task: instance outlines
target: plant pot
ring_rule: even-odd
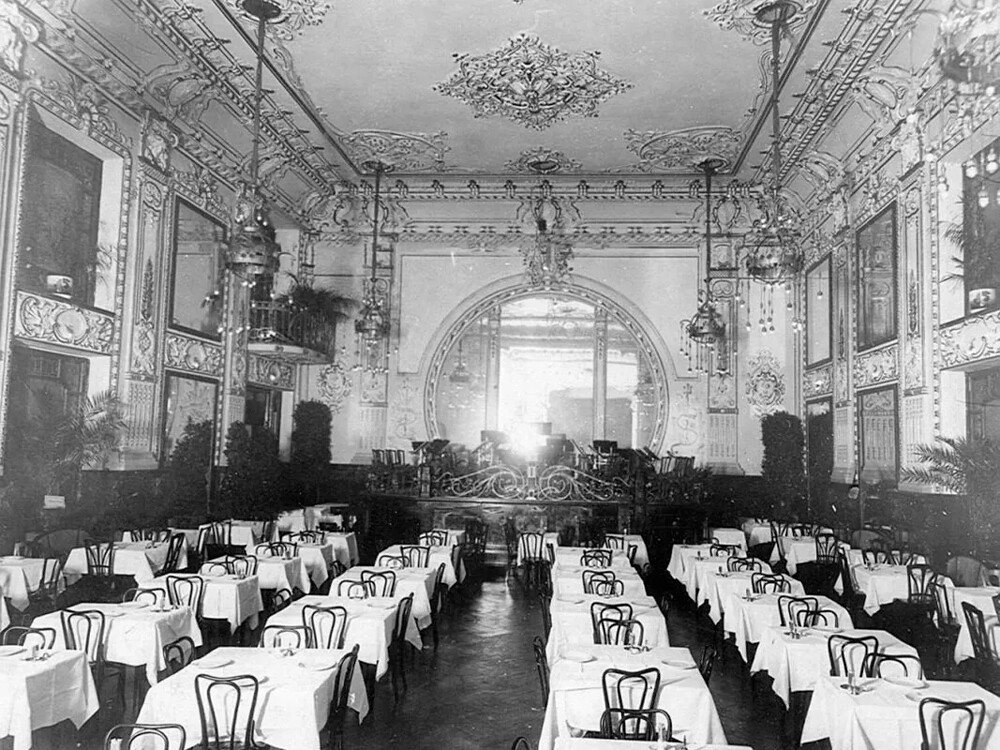
[[[968,293],[968,306],[971,313],[977,312],[995,307],[997,302],[997,289],[994,287],[983,287],[970,290]]]

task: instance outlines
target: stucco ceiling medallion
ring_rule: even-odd
[[[539,174],[566,173],[573,173],[582,171],[583,167],[581,163],[568,157],[559,151],[541,146],[523,150],[517,159],[507,161],[504,166],[505,170],[516,173]]]
[[[698,165],[709,158],[720,159],[726,164],[720,171],[724,171],[732,164],[742,139],[742,134],[726,126],[706,126],[670,131],[638,131],[630,129],[624,135],[628,149],[639,157],[639,162],[634,166],[640,171],[646,172],[670,170],[699,171]]]
[[[332,7],[332,3],[313,0],[271,0],[280,8],[280,15],[268,23],[268,34],[285,41],[291,41],[301,31],[307,27],[320,25]],[[230,5],[255,26],[257,22],[255,18],[243,10],[241,0],[228,0]]]
[[[522,34],[509,40],[499,48],[478,56],[467,54],[455,55],[459,70],[446,81],[435,86],[434,91],[454,97],[472,107],[475,117],[500,116],[531,129],[542,130],[569,117],[593,117],[598,115],[598,106],[613,96],[632,88],[633,84],[615,76],[597,66],[600,53],[596,51],[569,53],[545,44],[534,36]]]
[[[765,45],[770,43],[770,25],[762,25],[757,19],[757,10],[770,4],[774,0],[723,0],[714,6],[703,11],[705,16],[719,25],[723,30],[736,32],[743,39],[758,45]],[[816,4],[818,0],[795,0],[798,12],[789,20],[788,25],[791,31],[803,24]]]
[[[353,131],[344,137],[342,143],[357,165],[367,161],[373,161],[391,164],[394,171],[416,172],[425,171],[441,172],[446,170],[444,163],[444,154],[451,149],[447,144],[448,133],[441,131],[432,134],[398,132],[382,130],[369,129]]]

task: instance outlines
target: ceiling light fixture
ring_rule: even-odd
[[[371,355],[389,338],[390,328],[387,293],[388,286],[385,280],[378,277],[379,232],[381,219],[380,210],[381,175],[391,170],[391,166],[381,161],[366,161],[361,166],[364,171],[373,171],[375,179],[371,252],[371,275],[365,282],[365,293],[361,312],[355,323],[355,331],[362,339],[368,352],[366,370],[381,369],[373,364],[379,358]]]
[[[939,25],[935,53],[939,68],[944,76],[956,84],[961,94],[979,96],[996,97],[1000,84],[1000,0],[953,0],[949,8],[943,14]]]
[[[249,167],[249,181],[242,185],[234,207],[233,228],[227,250],[226,265],[229,270],[249,284],[257,277],[275,273],[279,266],[280,246],[275,239],[275,229],[269,215],[267,203],[262,191],[259,176],[259,158],[265,25],[280,16],[282,8],[268,0],[242,0],[241,5],[244,11],[257,19],[256,70],[254,87],[252,149]]]

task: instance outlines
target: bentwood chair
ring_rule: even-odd
[[[755,594],[777,593],[788,593],[791,589],[790,582],[783,576],[779,574],[760,573],[754,572],[751,576],[751,583],[752,589]]]
[[[824,565],[837,565],[837,553],[839,549],[839,539],[833,533],[822,533],[815,536],[816,554],[816,563]]]
[[[374,596],[385,597],[391,597],[395,595],[397,580],[395,572],[391,570],[383,571],[366,571],[361,571],[361,578],[362,582],[371,582],[374,587]]]
[[[888,551],[875,549],[866,549],[862,551],[863,563],[867,566],[886,564],[891,564],[891,558]]]
[[[188,606],[196,618],[201,617],[201,608],[204,595],[205,582],[202,577],[194,575],[187,576],[170,575],[166,576],[166,585],[167,593],[170,603],[177,606]]]
[[[113,541],[100,542],[100,541],[85,540],[84,543],[88,577],[85,584],[93,588],[96,594],[102,596],[114,595],[115,590],[114,568],[115,554],[115,545]]]
[[[884,678],[889,677],[901,677],[919,679],[924,676],[924,669],[919,657],[911,654],[896,655],[877,652],[869,655],[868,662],[865,666],[865,674],[872,677]]]
[[[525,576],[524,583],[538,586],[542,581],[543,567],[542,562],[547,562],[545,555],[544,535],[539,532],[522,532],[517,538],[517,553],[516,558],[518,563],[524,566]]]
[[[161,594],[157,590],[151,589],[141,589],[134,587],[126,590],[122,596],[122,603],[133,602],[144,603],[147,605],[156,605],[159,601]]]
[[[402,680],[403,688],[407,689],[405,665],[406,632],[411,616],[413,597],[412,592],[398,602],[395,618],[392,637],[389,647],[389,664],[395,702],[399,700],[398,682]]]
[[[233,575],[247,577],[257,574],[258,560],[256,556],[250,555],[227,555],[225,558],[225,564]]]
[[[186,732],[183,726],[176,724],[120,724],[111,728],[105,737],[104,750],[183,750],[186,746]]]
[[[936,581],[937,575],[931,565],[923,564],[911,564],[906,567],[908,584],[908,603],[919,608],[923,614],[929,615],[934,611],[935,605],[933,585]]]
[[[377,558],[375,564],[376,567],[382,567],[394,570],[401,570],[408,566],[407,558],[401,555],[394,555],[380,554]]]
[[[533,640],[533,650],[536,667],[538,674],[542,698],[541,704],[543,707],[547,705],[549,690],[549,667],[545,650],[546,646],[544,641],[540,636],[536,636]]]
[[[742,549],[737,545],[722,544],[718,543],[714,543],[710,545],[709,552],[709,556],[714,557],[727,557],[740,556],[742,553]]]
[[[169,537],[167,557],[163,566],[156,574],[159,576],[177,572],[180,566],[180,557],[186,542],[185,537],[183,533],[175,533]]]
[[[400,554],[406,561],[406,567],[429,567],[430,547],[418,545],[401,545],[400,550]]]
[[[602,676],[602,685],[606,710],[623,708],[640,709],[654,709],[659,695],[661,675],[659,669],[651,667],[636,671],[630,671],[613,668],[606,669]]]
[[[447,595],[447,588],[443,581],[443,577],[445,569],[445,564],[440,562],[435,575],[435,579],[430,602],[431,606],[431,626],[435,650],[439,643],[439,635],[438,624],[441,606]]]
[[[510,750],[533,750],[533,749],[529,741],[523,736],[519,736],[513,741],[511,745]]]
[[[58,608],[63,583],[62,576],[64,561],[59,557],[45,557],[43,563],[43,571],[37,588],[29,592],[29,605],[33,611],[37,605],[43,605],[53,609]]]
[[[777,602],[781,626],[786,627],[792,623],[799,624],[798,616],[800,612],[814,612],[818,610],[818,598],[810,596],[795,596],[782,594],[778,596]]]
[[[644,709],[614,708],[605,710],[601,716],[600,738],[611,740],[651,741],[661,738],[665,741],[672,740],[672,720],[669,714],[661,709]]]
[[[334,689],[327,723],[323,729],[330,737],[330,747],[334,750],[344,750],[343,733],[354,670],[356,669],[359,645],[355,644],[352,650],[342,658],[338,664],[334,681]]]
[[[831,634],[827,641],[831,676],[845,676],[852,671],[858,677],[869,677],[866,669],[871,662],[871,655],[877,652],[879,647],[879,642],[877,637],[873,635],[854,637],[841,634]]]
[[[608,549],[603,549],[596,548],[592,549],[585,549],[582,554],[580,561],[581,566],[589,568],[607,568],[611,566],[612,562],[612,550]]]
[[[614,618],[601,618],[598,624],[599,639],[598,643],[608,645],[619,645],[624,646],[641,645],[644,641],[644,627],[641,621],[633,619],[624,619]]]
[[[538,596],[543,624],[543,637],[547,640],[549,632],[551,631],[551,596],[544,592],[539,592]]]
[[[616,578],[611,580],[595,580],[592,586],[594,594],[601,597],[620,597],[624,595],[624,582]]]
[[[615,603],[593,602],[590,609],[592,624],[594,643],[601,643],[600,621],[605,620],[610,620],[614,619],[625,620],[631,620],[634,616],[632,605],[628,603]]]
[[[607,571],[583,570],[581,576],[583,589],[585,594],[595,594],[594,585],[596,581],[615,581],[616,577],[613,572]]]
[[[763,564],[761,560],[751,557],[738,557],[732,556],[727,559],[727,570],[730,572],[763,572]]]
[[[309,604],[303,607],[302,614],[303,625],[308,629],[312,648],[340,649],[344,647],[347,621],[347,611],[345,607],[337,605],[331,606],[318,606]]]
[[[65,644],[67,649],[85,651],[94,674],[95,682],[99,685],[103,682],[104,670],[104,637],[106,626],[105,614],[98,610],[63,610],[60,612]]]
[[[432,530],[427,532],[421,533],[418,537],[418,544],[424,546],[446,546],[448,541],[448,533],[443,530]]]
[[[182,636],[163,646],[163,654],[166,671],[168,675],[172,675],[179,671],[192,662],[195,655],[196,649],[194,642],[189,636]]]
[[[375,596],[375,587],[373,581],[351,580],[339,580],[337,588],[337,596],[346,597],[350,599],[365,599]]]
[[[994,691],[1000,689],[1000,664],[992,647],[983,612],[969,602],[962,601],[962,607],[974,654],[974,664],[976,679],[982,686]]]
[[[815,610],[802,610],[796,612],[796,623],[799,627],[808,628],[812,627],[839,628],[840,624],[839,614],[835,611],[831,609],[819,609]]]
[[[921,701],[918,708],[921,730],[921,750],[980,750],[979,742],[986,710],[984,701],[980,699],[963,702],[952,702],[929,696]]]
[[[19,626],[9,626],[3,633],[2,645],[16,645],[28,647],[36,646],[41,649],[53,649],[57,633],[55,629],[46,627],[38,628]]]
[[[194,685],[201,726],[202,746],[206,750],[247,750],[258,747],[253,740],[256,709],[259,691],[258,678],[252,675],[243,675],[227,677],[199,674],[195,678]]]
[[[311,636],[309,628],[304,625],[299,626],[287,625],[267,625],[262,629],[258,646],[262,648],[280,648],[303,649],[311,646]]]

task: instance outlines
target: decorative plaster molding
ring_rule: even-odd
[[[294,390],[296,367],[291,363],[278,359],[270,358],[254,354],[250,354],[247,360],[247,382],[254,384],[271,388],[278,388],[284,390]]]
[[[736,392],[737,388],[734,376],[730,371],[723,372],[715,371],[709,379],[709,408],[718,411],[733,410],[737,408]]]
[[[143,79],[143,87],[146,92],[162,103],[166,117],[170,120],[177,120],[191,127],[197,126],[206,109],[213,100],[221,98],[220,92],[210,77],[202,73],[188,59],[158,66],[149,72]]]
[[[114,315],[80,307],[69,303],[40,296],[19,290],[17,294],[17,300],[14,330],[15,336],[78,348],[94,353],[108,355],[112,354],[115,324]]]
[[[320,25],[331,8],[332,3],[315,0],[281,0],[281,14],[265,26],[268,34],[283,41],[291,41],[305,28]],[[257,19],[244,12],[238,0],[228,0],[228,4],[243,18],[247,25],[256,28]]]
[[[342,144],[357,164],[373,160],[392,165],[395,172],[438,172],[447,171],[444,164],[444,154],[451,149],[447,144],[448,133],[441,131],[429,134],[421,133],[409,133],[370,129],[368,130],[356,130],[343,137]]]
[[[1000,355],[1000,311],[994,311],[984,315],[968,318],[940,330],[938,339],[941,362],[944,367],[954,367],[969,364]]]
[[[187,199],[208,211],[224,222],[228,223],[229,210],[219,194],[219,182],[209,169],[199,165],[195,170],[189,171],[172,170],[170,174],[172,188]]]
[[[223,349],[221,345],[172,333],[166,333],[165,362],[167,367],[178,369],[190,372],[220,377],[223,373]]]
[[[39,38],[39,27],[26,16],[17,3],[10,0],[0,0],[0,64],[15,75],[20,75],[25,51],[28,44],[34,44]]]
[[[115,119],[111,116],[109,102],[102,92],[92,83],[71,74],[62,80],[39,78],[33,81],[39,91],[64,111],[74,126],[85,129],[89,135],[110,148],[119,151],[123,148],[130,150],[132,141],[124,135]]]
[[[785,393],[784,377],[781,364],[772,352],[767,349],[761,349],[757,354],[749,359],[749,369],[745,389],[747,400],[756,415],[763,416],[780,410],[783,404]]]
[[[805,399],[813,398],[832,395],[833,391],[833,367],[831,363],[805,371],[804,381]]]
[[[627,130],[624,135],[628,149],[639,157],[640,162],[625,169],[635,169],[641,172],[681,170],[699,173],[697,165],[707,158],[720,158],[726,162],[727,167],[732,164],[743,137],[742,133],[725,126],[704,126],[671,131],[645,131]]]
[[[337,414],[341,412],[346,402],[352,393],[353,385],[351,374],[346,370],[342,362],[338,360],[321,368],[317,376],[317,383],[321,401],[327,405],[333,414]]]
[[[893,381],[898,378],[899,348],[897,342],[879,349],[855,354],[853,358],[853,382],[855,390]]]
[[[764,4],[759,0],[723,0],[716,5],[703,11],[703,15],[720,26],[724,31],[734,31],[743,39],[758,45],[770,44],[770,29],[756,22],[755,11]],[[790,30],[794,31],[804,23],[817,0],[798,0],[802,10],[789,23]]]
[[[582,171],[583,167],[581,163],[568,157],[560,151],[541,146],[523,150],[517,159],[507,161],[504,166],[506,170],[516,173],[539,174],[566,173],[573,173]]]
[[[144,114],[142,124],[142,135],[141,156],[144,160],[165,174],[169,171],[172,150],[178,145],[179,140],[177,135],[166,122],[147,110]]]
[[[567,53],[543,43],[535,36],[520,34],[499,48],[478,56],[463,54],[456,57],[460,69],[446,81],[433,87],[440,93],[454,97],[472,107],[475,117],[499,116],[531,129],[542,130],[571,116],[584,117],[596,116],[598,105],[615,95],[631,89],[633,85],[596,66],[600,52]]]

